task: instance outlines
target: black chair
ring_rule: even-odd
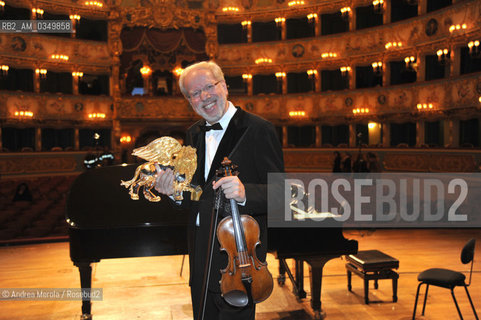
[[[465,244],[461,253],[461,262],[464,264],[471,263],[470,275],[468,285],[465,281],[466,277],[463,273],[447,269],[438,268],[434,268],[423,271],[418,276],[419,286],[418,284],[412,320],[415,320],[416,309],[421,285],[426,284],[426,289],[422,313],[424,315],[429,286],[430,285],[446,288],[451,290],[451,294],[452,296],[461,320],[463,319],[461,312],[454,294],[454,288],[458,286],[463,286],[468,297],[476,319],[479,320],[467,287],[470,285],[472,273],[475,244],[475,239],[471,239]]]

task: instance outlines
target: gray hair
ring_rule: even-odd
[[[185,78],[193,71],[202,69],[209,70],[212,74],[215,80],[220,81],[225,81],[224,75],[222,69],[213,61],[203,61],[191,65],[184,69],[179,79],[179,87],[183,95],[187,98],[189,97],[189,93],[185,90],[184,84]]]

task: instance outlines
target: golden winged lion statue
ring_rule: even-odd
[[[139,189],[143,186],[143,193],[146,199],[152,202],[157,202],[161,200],[160,196],[155,195],[152,190],[155,184],[157,171],[156,164],[162,169],[171,168],[174,173],[174,192],[173,196],[175,200],[183,200],[182,191],[191,191],[191,199],[197,201],[200,197],[202,190],[199,186],[194,186],[190,183],[197,167],[197,162],[196,149],[189,146],[183,146],[175,139],[168,136],[164,136],[153,141],[147,145],[133,150],[132,155],[136,156],[148,161],[138,166],[132,179],[127,181],[121,180],[121,185],[129,189],[130,198],[134,200],[139,200]]]

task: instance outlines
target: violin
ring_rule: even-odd
[[[225,251],[228,256],[228,263],[226,268],[221,270],[221,278],[220,285],[222,296],[226,302],[235,307],[243,307],[248,305],[250,298],[255,303],[261,302],[267,299],[273,291],[273,278],[267,267],[267,262],[262,262],[257,258],[255,249],[260,243],[260,229],[256,220],[248,215],[240,215],[238,210],[237,203],[234,199],[230,199],[231,215],[224,218],[219,224],[216,231],[218,239],[220,243],[221,251]],[[238,172],[233,173],[236,168],[226,156],[222,162],[222,166],[217,172],[217,177],[237,175]]]

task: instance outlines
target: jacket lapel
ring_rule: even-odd
[[[193,177],[192,183],[202,186],[205,184],[204,178],[205,164],[205,133],[200,129],[200,125],[205,125],[205,121],[198,123],[192,136],[193,137],[192,142],[192,146],[197,149],[197,168]]]

